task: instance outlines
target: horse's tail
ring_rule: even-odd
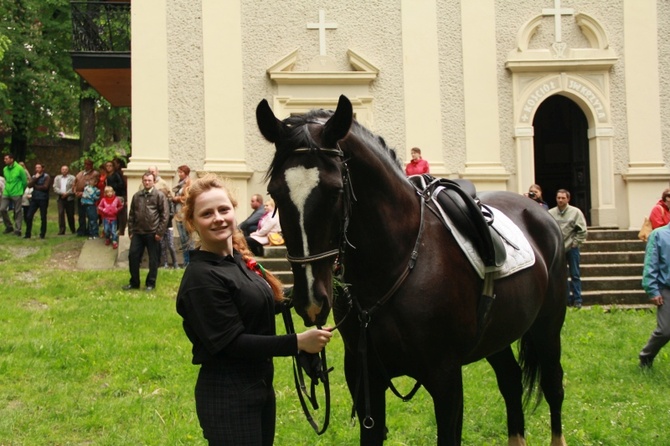
[[[531,334],[526,332],[519,341],[518,361],[522,372],[522,381],[524,393],[523,403],[526,407],[532,404],[532,410],[536,409],[543,397],[543,392],[540,385],[541,371],[541,366],[537,348],[534,344]]]

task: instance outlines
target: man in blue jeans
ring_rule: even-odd
[[[666,305],[665,300],[670,298],[670,226],[666,225],[656,229],[650,234],[646,248],[643,273],[642,285],[649,298],[651,303],[657,306],[657,327],[652,333],[647,343],[639,354],[639,365],[643,368],[648,368],[652,366],[654,359],[662,347],[670,341],[670,303]]]
[[[582,303],[580,271],[580,247],[586,239],[587,233],[587,225],[582,211],[578,208],[569,205],[570,197],[570,192],[564,189],[558,189],[556,197],[557,206],[548,211],[557,222],[563,235],[565,251],[569,269],[570,281],[568,300],[568,305],[581,309]]]

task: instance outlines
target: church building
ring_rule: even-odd
[[[357,121],[386,140],[406,163],[412,147],[419,147],[434,176],[469,179],[481,190],[506,190],[524,194],[532,183],[539,183],[550,206],[559,187],[571,191],[571,204],[581,208],[591,226],[637,229],[670,181],[670,4],[665,0],[312,0],[261,1],[257,0],[131,0],[132,49],[132,157],[126,170],[131,190],[136,190],[147,167],[155,164],[168,182],[183,163],[197,173],[214,172],[232,180],[240,204],[239,215],[247,215],[250,195],[267,192],[264,177],[275,148],[263,139],[256,126],[255,108],[265,98],[280,119],[316,108],[333,109],[342,93],[352,101]]]

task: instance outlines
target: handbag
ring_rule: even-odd
[[[284,239],[281,233],[270,233],[268,236],[269,245],[274,246],[280,246],[285,244]]]
[[[649,236],[652,231],[652,226],[650,221],[648,217],[645,217],[643,223],[642,227],[638,234],[638,238],[642,241],[646,242],[647,241]]]

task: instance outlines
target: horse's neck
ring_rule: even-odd
[[[353,179],[354,192],[357,199],[352,208],[347,236],[354,246],[348,257],[354,270],[369,279],[371,270],[393,274],[403,269],[418,235],[420,218],[420,202],[410,185],[404,182],[402,177],[389,179],[387,174],[386,182],[378,175],[369,175],[364,182]]]

